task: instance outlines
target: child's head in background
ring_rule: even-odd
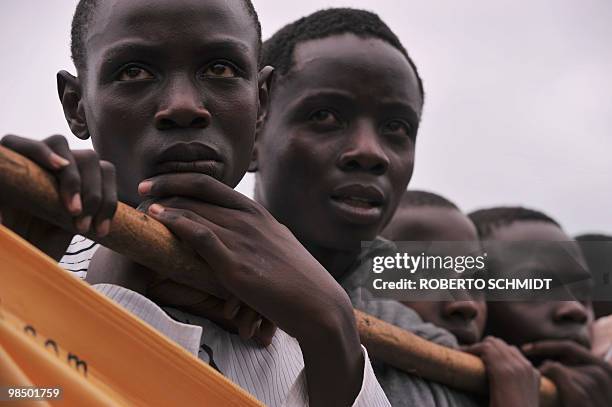
[[[595,284],[600,285],[609,292],[610,285],[612,284],[612,236],[601,234],[584,234],[575,237],[581,249],[589,268],[593,274]],[[593,308],[596,318],[604,317],[612,314],[612,299],[605,301],[598,301],[594,299],[593,304]]]
[[[455,204],[440,195],[425,191],[413,191],[409,190],[404,193],[400,204],[395,214],[382,233],[383,237],[396,242],[405,241],[454,241],[475,242],[479,240],[475,227],[469,218],[459,210]],[[483,334],[487,312],[486,303],[483,297],[475,293],[465,293],[465,299],[454,301],[401,301],[406,305],[415,310],[425,322],[429,322],[446,329],[455,335],[459,343],[468,345],[479,341]]]
[[[496,262],[492,271],[498,278],[509,278],[516,273],[531,273],[535,278],[545,272],[555,273],[562,279],[562,274],[572,272],[568,267],[586,268],[577,246],[555,220],[543,213],[535,210],[519,207],[498,207],[475,211],[469,215],[476,226],[481,239],[486,246],[487,241],[504,242],[559,242],[567,251],[563,254],[559,251],[541,250],[512,256],[508,261],[499,256],[492,258],[493,254],[489,252],[489,260]],[[590,341],[589,325],[593,316],[588,294],[575,292],[579,300],[569,301],[541,300],[535,298],[531,301],[488,301],[487,333],[501,338],[510,344],[518,346],[527,343],[552,339],[570,339],[588,348]],[[568,262],[568,254],[572,256],[573,262]],[[584,289],[588,291],[587,281]]]

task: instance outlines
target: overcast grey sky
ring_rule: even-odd
[[[545,0],[523,1],[454,0],[420,1],[397,0],[307,1],[254,0],[266,38],[283,25],[313,11],[330,6],[348,6],[376,11],[398,35],[418,66],[425,83],[427,97],[423,121],[418,137],[415,175],[409,187],[429,190],[443,194],[466,210],[501,204],[519,204],[544,210],[563,224],[568,232],[612,231],[612,0]],[[2,57],[0,84],[0,135],[10,133],[39,138],[58,133],[68,135],[74,148],[90,147],[69,134],[58,100],[55,85],[55,73],[60,69],[74,70],[69,55],[69,31],[75,0],[3,0],[0,6],[0,50]],[[247,175],[239,187],[240,191],[251,194],[253,179]]]

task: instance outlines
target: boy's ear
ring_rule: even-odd
[[[64,112],[68,124],[73,134],[79,138],[84,140],[90,137],[89,133],[82,101],[81,85],[79,79],[66,71],[63,70],[57,73],[57,83],[58,93]]]
[[[258,92],[259,103],[256,130],[260,131],[266,118],[269,106],[270,95],[270,91],[274,70],[274,68],[270,66],[266,66],[261,69],[258,75],[258,84],[259,94]]]
[[[269,106],[270,94],[270,89],[274,72],[274,68],[270,66],[266,66],[261,69],[258,75],[258,112],[256,126],[256,133],[255,142],[252,153],[251,160],[248,170],[250,172],[256,172],[258,168],[257,149],[258,151],[258,141],[266,119]]]
[[[251,156],[251,160],[248,167],[247,171],[253,173],[258,171],[258,161],[257,156],[258,156],[257,152],[258,146],[256,141],[253,147],[252,153]]]

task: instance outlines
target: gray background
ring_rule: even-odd
[[[520,204],[544,210],[563,224],[568,232],[599,231],[612,232],[612,191],[610,183],[612,172],[612,1],[602,0],[489,1],[485,0],[395,1],[331,1],[311,0],[307,2],[254,0],[266,38],[283,25],[315,10],[330,6],[349,6],[376,11],[399,36],[417,64],[425,83],[427,97],[422,126],[418,137],[416,169],[411,187],[442,193],[466,210],[498,204]],[[2,0],[0,7],[0,37],[1,67],[0,135],[10,133],[36,138],[58,133],[67,135],[76,149],[91,146],[70,135],[59,104],[55,87],[55,73],[60,69],[74,70],[69,55],[69,28],[76,0]],[[253,179],[248,175],[238,187],[241,192],[251,195]]]

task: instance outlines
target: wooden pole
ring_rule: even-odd
[[[445,347],[428,341],[412,333],[355,309],[356,319],[362,343],[373,357],[414,375],[444,384],[466,392],[483,395],[488,392],[488,387],[485,369],[484,365],[480,358],[470,354]],[[560,405],[558,399],[556,387],[549,379],[542,377],[540,384],[540,407],[556,407]]]
[[[488,389],[484,364],[478,357],[432,343],[409,332],[359,311],[354,310],[362,342],[372,356],[409,373],[471,393],[486,394]],[[195,287],[209,294],[225,297],[226,292],[217,284],[212,276],[202,272],[207,266],[201,259],[183,246],[161,223],[120,202],[112,222],[111,230],[107,237],[100,239],[93,235],[89,237],[147,267],[162,273],[163,277],[169,278],[176,271],[192,273]],[[11,203],[63,228],[72,223],[65,213],[57,192],[57,186],[53,177],[28,159],[0,145],[0,202]],[[540,387],[541,407],[554,407],[559,405],[555,385],[543,376]]]
[[[227,297],[227,291],[217,284],[212,275],[207,275],[201,270],[209,267],[194,252],[186,250],[168,229],[156,220],[120,202],[111,224],[111,231],[105,238],[99,238],[92,234],[88,237],[117,252],[122,254],[143,265],[160,273],[161,277],[169,277],[173,270],[181,270],[193,283],[193,287],[221,298]],[[0,203],[8,203],[25,210],[62,228],[69,228],[72,224],[72,220],[66,213],[58,195],[56,182],[53,176],[28,159],[0,145]],[[76,234],[76,230],[70,230]]]

